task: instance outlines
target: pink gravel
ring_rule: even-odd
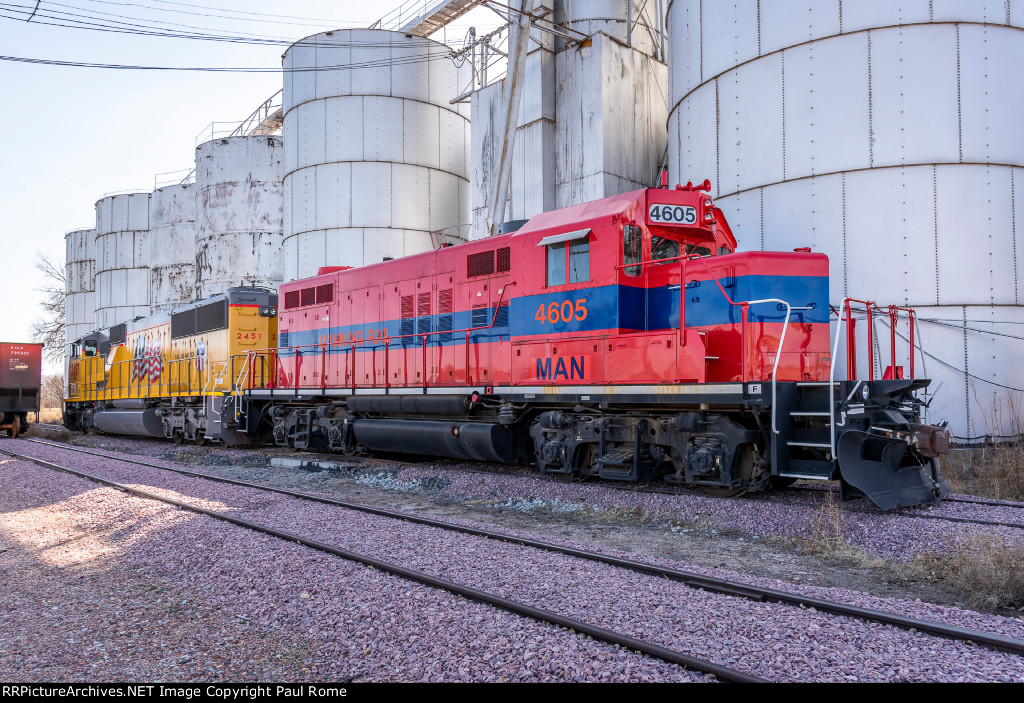
[[[1024,681],[1021,658],[957,642],[781,605],[763,604],[692,590],[678,583],[553,554],[246,489],[26,443],[17,450],[124,482],[160,486],[168,493],[217,510],[229,507],[233,515],[286,529],[553,610],[774,679],[792,681]],[[183,541],[174,555],[164,555],[163,562],[184,573],[205,575],[196,584],[236,575],[232,568],[218,569],[216,553],[208,547],[191,548],[194,542]],[[1019,622],[963,612],[965,619],[988,624],[989,630],[1012,636]],[[965,627],[956,609],[945,609],[942,616]],[[913,616],[914,604],[898,603],[888,607]],[[453,480],[491,481],[494,477],[458,475]],[[241,588],[239,596],[259,594],[259,590]],[[644,498],[681,498],[637,493]],[[311,561],[322,565],[331,561],[321,556]],[[260,611],[256,617],[270,618],[275,613]],[[135,552],[149,554],[142,542]],[[806,589],[816,593],[841,589]],[[324,633],[310,622],[311,632]]]
[[[6,585],[25,583],[24,573],[42,571],[52,581],[46,594],[12,587],[0,593],[0,681],[268,679],[419,681],[699,681],[707,678],[675,666],[295,545],[19,461],[0,461],[0,473],[5,489],[0,496],[0,538],[6,550],[0,555]],[[94,577],[75,585],[74,560],[90,556]],[[71,525],[51,523],[53,513]]]

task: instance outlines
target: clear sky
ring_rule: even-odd
[[[241,121],[282,86],[281,73],[226,73],[107,69],[29,64],[0,60],[0,74],[6,127],[0,140],[0,313],[0,341],[29,341],[32,321],[40,316],[40,276],[32,265],[38,250],[64,262],[65,232],[94,225],[94,204],[107,193],[126,190],[152,191],[155,174],[193,167],[196,137],[212,122]],[[42,3],[32,22],[0,16],[0,56],[124,65],[280,68],[282,55],[289,43],[314,33],[337,28],[365,27],[402,3],[397,0],[370,2],[351,0],[293,0],[286,3],[258,0],[231,3],[224,0],[145,0],[136,4],[106,0],[65,0]],[[247,33],[282,39],[280,45],[257,45],[115,33],[42,24],[72,21],[104,26],[159,25],[178,31],[202,31],[219,35]],[[453,25],[447,36],[461,35],[473,23],[495,24],[495,14],[478,9]],[[35,0],[2,0],[0,15],[22,18],[35,7]]]

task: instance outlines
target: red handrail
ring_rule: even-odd
[[[867,341],[870,371],[869,380],[874,381],[874,348],[872,308],[877,305],[874,301],[846,298],[844,302],[844,311],[847,330],[847,379],[852,380],[857,379],[856,339],[856,321],[853,317],[851,302],[864,304],[867,312]]]
[[[895,378],[896,371],[896,327],[898,316],[898,311],[904,311],[908,313],[909,325],[909,369],[910,379],[915,379],[915,356],[914,352],[916,312],[913,308],[889,305],[888,310],[890,318],[891,348],[891,367]]]
[[[467,384],[471,382],[469,371],[469,333],[476,331],[494,328],[500,308],[504,302],[506,288],[516,285],[516,281],[509,281],[503,285],[490,324],[458,330],[440,330],[387,337],[376,340],[356,340],[347,345],[354,354],[356,346],[362,346],[371,341],[383,342],[386,354],[385,365],[385,387],[390,387],[389,374],[389,356],[388,351],[392,342],[399,339],[419,337],[421,339],[423,387],[427,387],[426,353],[427,345],[427,337],[433,335],[466,333],[466,350],[465,357]],[[281,361],[276,357],[281,350],[295,350],[296,362],[294,389],[298,391],[303,348],[319,348],[322,358],[322,370],[326,368],[326,355],[328,346],[334,347],[324,342],[318,342],[313,344],[251,350],[246,353],[250,358],[262,353],[271,353],[275,359],[275,371],[270,387],[277,388],[277,364]],[[373,346],[373,365],[376,370],[376,344]],[[321,373],[321,388],[326,389],[325,375]],[[353,365],[352,388],[356,387],[355,369]],[[346,381],[348,377],[348,369],[346,364]]]

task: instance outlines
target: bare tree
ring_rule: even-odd
[[[62,404],[64,396],[64,380],[63,375],[57,374],[43,376],[42,380],[41,395],[41,408],[60,408]]]
[[[65,339],[66,283],[64,267],[48,255],[37,251],[34,266],[43,276],[43,285],[36,289],[45,296],[42,303],[43,315],[32,323],[32,340],[44,344],[44,353],[49,360],[56,361],[63,359]]]

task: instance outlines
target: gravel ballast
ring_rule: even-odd
[[[0,477],[6,490],[0,494],[0,559],[5,587],[0,599],[0,681],[104,680],[328,680],[449,681],[701,681],[707,677],[659,661],[301,547],[27,463],[0,459]],[[68,590],[84,567],[92,574]],[[216,500],[207,500],[209,507],[224,509]],[[50,591],[37,587],[49,578]]]
[[[869,623],[778,605],[763,604],[696,591],[674,582],[548,553],[242,488],[179,476],[162,471],[25,443],[14,450],[98,474],[115,481],[161,487],[165,494],[216,510],[229,508],[233,516],[265,523],[526,602],[738,668],[762,677],[792,681],[900,680],[983,681],[1021,680],[1021,658],[968,645]],[[175,554],[160,561],[188,574],[204,574],[204,579],[188,585],[200,586],[219,573],[217,553],[201,543],[183,541]],[[1020,622],[944,608],[944,621],[1021,638]],[[928,618],[927,612],[914,612],[916,604],[896,604],[904,615]],[[132,553],[156,560],[144,541]],[[257,617],[270,617],[274,613],[260,612]],[[646,498],[680,497],[642,495]],[[474,475],[473,480],[494,478]],[[921,604],[921,611],[935,610]]]

